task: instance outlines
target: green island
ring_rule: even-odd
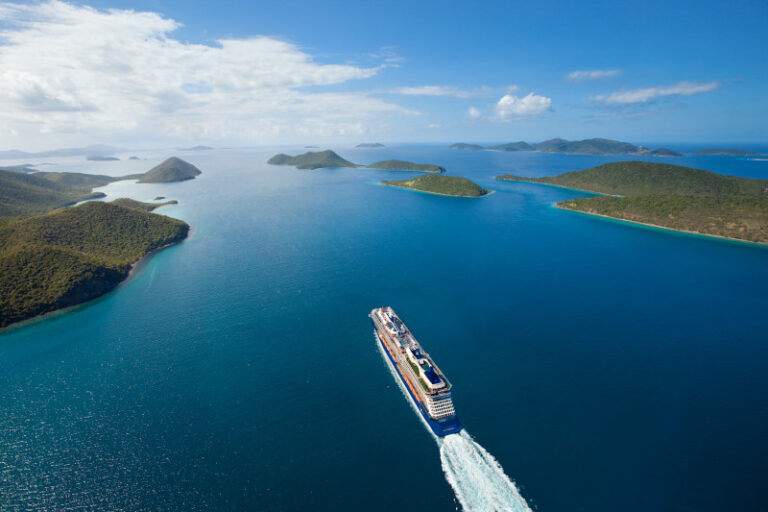
[[[415,178],[403,180],[389,180],[381,181],[381,184],[396,187],[434,194],[458,197],[481,197],[490,193],[491,191],[484,189],[467,178],[443,175],[439,174],[432,174],[419,176]]]
[[[154,250],[176,243],[187,237],[189,226],[182,221],[151,213],[156,208],[178,202],[146,203],[124,198],[107,203],[101,202],[87,202],[79,206],[67,207],[81,201],[105,196],[91,189],[126,177],[116,178],[107,176],[60,172],[44,172],[28,173],[0,170],[0,328],[45,313],[79,304],[109,292],[127,277],[133,264]]]
[[[331,150],[326,150],[319,152],[309,152],[295,156],[286,155],[281,153],[270,158],[267,163],[273,165],[290,165],[294,166],[298,169],[313,170],[320,168],[367,168],[387,170],[411,171],[441,173],[446,171],[443,167],[431,164],[419,164],[411,162],[399,160],[389,160],[377,162],[369,165],[358,165],[343,158]]]
[[[529,178],[507,175],[497,176],[501,180],[520,181],[564,187],[605,195],[601,197],[580,198],[557,203],[560,208],[680,231],[764,244],[768,243],[768,180],[751,179],[725,175],[693,168],[648,162],[633,161],[611,163],[580,171],[570,172],[551,177]]]
[[[556,138],[537,143],[529,143],[522,141],[484,147],[476,144],[456,143],[450,146],[450,149],[459,150],[491,150],[512,152],[521,151],[534,151],[550,153],[596,155],[605,155],[624,154],[650,156],[683,156],[679,153],[665,148],[651,149],[625,142],[601,138],[586,139],[578,141],[571,141],[559,138]]]
[[[193,165],[177,157],[171,157],[148,171],[142,175],[139,175],[138,183],[165,183],[176,182],[193,179],[202,173],[199,169]]]
[[[387,160],[378,162],[365,166],[367,168],[387,170],[408,171],[413,171],[437,173],[443,173],[447,170],[443,167],[431,164],[419,164],[411,162],[399,160]]]
[[[319,152],[309,152],[295,156],[291,156],[284,154],[278,154],[269,159],[267,163],[273,165],[290,165],[294,166],[298,169],[314,170],[319,168],[358,167],[357,165],[344,159],[331,150],[327,150]]]
[[[136,209],[103,202],[88,202],[81,205],[31,217],[0,218],[0,328],[51,311],[82,303],[109,292],[127,277],[133,264],[152,251],[179,242],[187,236],[189,226],[182,221]]]

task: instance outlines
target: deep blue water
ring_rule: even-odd
[[[768,249],[629,226],[554,209],[552,203],[580,194],[531,184],[497,182],[492,177],[503,172],[537,176],[576,170],[620,158],[492,152],[451,152],[440,146],[404,146],[379,150],[341,150],[341,155],[363,164],[387,157],[438,163],[497,192],[472,200],[425,195],[376,185],[378,180],[412,174],[360,169],[295,170],[263,163],[276,151],[238,150],[190,153],[183,156],[204,170],[197,180],[174,184],[113,183],[106,192],[146,200],[162,194],[181,203],[158,212],[184,219],[194,227],[189,240],[154,256],[114,292],[90,304],[0,333],[0,509],[430,510],[454,510],[458,506],[441,470],[437,446],[403,398],[376,348],[367,314],[374,306],[393,305],[455,385],[454,400],[464,426],[498,460],[532,506],[541,511],[762,511],[768,509],[768,292]],[[744,176],[768,178],[768,162],[744,157],[690,157],[658,160]],[[148,154],[148,160],[105,163],[61,161],[60,168],[121,174],[151,167],[161,156]]]

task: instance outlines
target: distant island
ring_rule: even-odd
[[[139,177],[138,183],[166,183],[175,182],[193,179],[202,173],[199,169],[193,165],[177,157],[171,157],[160,164],[154,167]]]
[[[90,155],[85,158],[90,161],[119,161],[120,159],[116,157],[108,156],[94,155]]]
[[[139,160],[139,157],[135,156],[131,156],[130,158],[129,156],[129,160]]]
[[[411,162],[399,160],[387,160],[378,162],[365,166],[367,168],[387,170],[406,171],[412,171],[436,173],[443,173],[447,171],[444,167],[431,164],[418,164]]]
[[[455,143],[450,146],[450,149],[455,150],[482,150],[487,149],[483,146],[475,144],[463,143]]]
[[[632,161],[605,164],[581,171],[570,172],[551,177],[530,178],[507,175],[498,176],[496,179],[547,184],[606,195],[601,197],[580,198],[557,203],[558,207],[590,214],[681,231],[764,244],[768,243],[768,180],[751,179],[723,175],[708,171],[680,166],[647,162]]]
[[[354,147],[359,148],[385,148],[386,146],[380,143],[361,143]]]
[[[208,146],[202,145],[198,145],[196,146],[185,148],[179,148],[179,151],[205,151],[212,150],[215,148]]]
[[[0,158],[5,158],[9,159],[33,157],[60,157],[98,155],[107,155],[124,152],[124,149],[112,146],[98,144],[85,147],[73,148],[66,148],[37,152],[29,152],[17,150],[6,150],[0,151]]]
[[[381,181],[381,184],[423,192],[441,195],[459,197],[483,197],[491,192],[481,187],[467,178],[433,174],[431,175],[423,175],[412,179],[402,180],[389,180]]]
[[[570,141],[560,138],[556,138],[537,143],[529,143],[522,141],[490,146],[481,146],[476,144],[458,143],[451,145],[449,149],[460,150],[491,150],[512,152],[525,151],[534,151],[550,153],[592,155],[615,155],[619,154],[653,156],[682,156],[682,154],[663,148],[652,150],[643,146],[638,146],[624,142],[600,138],[595,138],[578,141]]]
[[[756,156],[765,155],[765,153],[761,153],[753,151],[734,149],[712,148],[706,148],[691,152],[687,154],[698,155],[704,155],[727,156]]]
[[[399,160],[389,160],[378,162],[368,165],[359,165],[351,162],[341,157],[332,150],[327,150],[320,152],[309,152],[295,156],[286,155],[281,153],[270,158],[267,163],[273,165],[290,165],[294,166],[298,169],[312,170],[320,168],[367,168],[389,170],[426,172],[441,173],[445,172],[445,168],[431,164],[419,164],[411,162]]]

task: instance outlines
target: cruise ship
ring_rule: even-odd
[[[377,338],[394,370],[402,381],[412,401],[434,434],[440,437],[459,432],[462,426],[455,412],[451,395],[452,385],[423,349],[409,330],[391,307],[373,309],[369,315],[375,327]]]

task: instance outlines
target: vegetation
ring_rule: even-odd
[[[150,212],[162,206],[178,204],[178,201],[172,200],[161,203],[150,203],[138,201],[127,198],[119,198],[112,201],[110,204],[121,206],[125,208],[134,209]]]
[[[509,175],[499,176],[498,179],[542,183],[625,197],[596,197],[575,199],[558,203],[562,208],[680,230],[768,244],[768,181],[727,176],[703,170],[671,165],[636,161],[610,163],[582,171],[571,172],[552,177],[538,178],[522,178]]]
[[[292,165],[299,169],[305,169],[312,170],[320,168],[337,168],[342,167],[357,168],[362,167],[389,170],[414,171],[440,173],[445,172],[445,168],[431,164],[418,164],[411,162],[399,160],[389,160],[377,162],[366,166],[353,163],[341,157],[331,150],[326,150],[321,152],[309,152],[296,156],[292,156],[284,154],[278,154],[269,159],[268,163],[274,165]]]
[[[411,162],[399,160],[385,160],[365,166],[369,168],[388,170],[414,171],[438,173],[443,173],[447,170],[443,167],[431,164],[418,164]]]
[[[396,180],[382,181],[381,184],[392,186],[425,192],[436,194],[460,197],[481,197],[491,192],[484,189],[466,178],[460,177],[448,176],[437,174],[429,174],[406,180]]]
[[[91,186],[67,183],[69,179],[57,179],[45,173],[24,174],[17,172],[0,170],[0,217],[9,216],[26,216],[40,214],[84,200],[97,197],[103,197],[104,194],[91,192]],[[77,175],[71,180],[78,181]]]
[[[530,144],[522,141],[499,145],[485,147],[474,144],[458,143],[454,144],[449,148],[454,149],[474,150],[487,149],[506,151],[537,151],[551,153],[582,154],[597,155],[627,154],[653,156],[681,156],[681,154],[665,148],[660,148],[654,150],[624,142],[599,138],[587,139],[579,141],[570,141],[559,138],[554,138],[543,142]]]
[[[184,239],[190,227],[182,221],[110,203],[89,202],[82,205],[32,217],[0,219],[0,327],[47,312],[84,302],[108,292],[128,275],[131,264],[153,250]]]
[[[486,149],[503,151],[511,151],[509,152],[518,151],[533,151],[534,149],[531,145],[523,141],[519,141],[500,145],[492,146],[487,147]]]
[[[558,207],[630,221],[645,223],[672,229],[731,238],[760,243],[768,243],[768,198],[737,196],[705,197],[697,196],[662,195],[648,195],[632,197],[603,197],[581,198],[559,203]]]
[[[148,171],[139,178],[139,183],[165,183],[182,181],[192,179],[201,174],[201,171],[193,165],[177,157],[171,157]]]
[[[268,163],[274,165],[292,165],[299,169],[305,169],[312,170],[320,168],[354,167],[358,167],[357,165],[344,159],[331,150],[326,150],[321,152],[309,152],[295,156],[291,156],[284,154],[278,154],[271,158]]]
[[[497,179],[550,184],[605,194],[631,196],[656,194],[673,195],[715,196],[733,195],[763,196],[768,186],[768,180],[751,179],[722,175],[709,171],[674,165],[635,161],[609,163],[585,170],[565,173],[557,176],[537,178],[526,178],[509,175],[498,176]]]
[[[457,150],[481,150],[485,149],[483,146],[475,144],[461,143],[455,143],[450,146],[450,149]]]

